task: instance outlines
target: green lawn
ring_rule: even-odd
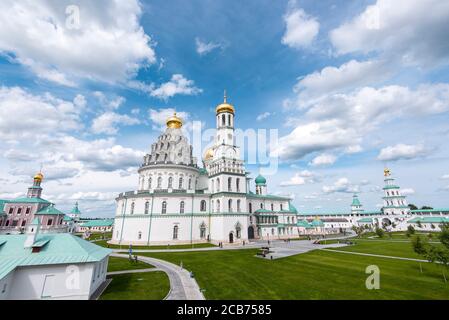
[[[163,300],[168,293],[170,288],[168,276],[163,272],[159,271],[153,272],[116,275],[112,276],[112,281],[101,296],[99,300]]]
[[[110,257],[109,260],[108,268],[108,272],[110,272],[128,270],[144,269],[155,268],[152,265],[139,261],[137,263],[129,260],[130,259],[124,258]]]
[[[308,253],[271,261],[254,257],[257,250],[253,249],[241,250],[171,253],[145,253],[145,255],[166,260],[178,264],[182,261],[185,268],[193,271],[201,288],[206,289],[205,293],[206,299],[391,299],[449,299],[449,285],[444,282],[440,268],[432,264],[422,263],[424,273],[420,273],[419,264],[415,262],[351,255],[316,250]],[[368,265],[377,265],[381,272],[381,290],[368,290],[364,287],[367,276],[364,271]],[[389,247],[384,251],[377,251],[383,254],[397,252],[394,248]]]
[[[200,248],[215,247],[215,245],[210,243],[197,243],[199,244],[172,245],[168,246],[168,245],[146,246],[133,246],[133,249],[139,250],[140,249],[146,250],[147,249],[152,249],[156,250],[161,249],[179,249]],[[129,246],[127,245],[116,245],[108,244],[106,240],[101,240],[94,243],[97,244],[97,245],[110,248],[113,249],[119,249],[128,250]]]

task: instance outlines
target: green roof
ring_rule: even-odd
[[[413,213],[417,213],[424,212],[428,213],[435,212],[449,212],[449,208],[444,208],[442,209],[439,208],[435,209],[425,209],[409,210]]]
[[[4,212],[4,208],[5,204],[9,201],[5,200],[1,200],[0,198],[0,214],[1,216]]]
[[[24,243],[27,237],[27,234],[15,235],[0,235],[0,243],[4,243],[0,247],[0,280],[17,267],[56,264],[71,264],[101,261],[112,252],[112,250],[104,248],[67,233],[60,233],[50,234],[46,234],[38,235],[35,244],[43,246],[40,252],[32,253],[32,248],[24,248]]]
[[[206,175],[207,174],[207,170],[205,168],[201,168],[200,167],[199,172],[201,175]]]
[[[325,224],[321,221],[322,220],[316,219],[312,221],[311,225],[315,227],[322,226]]]
[[[411,223],[418,223],[418,221],[421,223],[449,223],[449,219],[445,217],[426,217],[420,218],[422,217],[416,217],[406,222]]]
[[[250,193],[249,193],[246,195],[250,198],[260,198],[265,199],[282,200],[290,200],[290,198],[286,197],[271,195],[262,195]]]
[[[31,198],[24,197],[22,198],[18,198],[13,200],[9,200],[8,202],[15,203],[45,203],[49,204],[52,203],[44,199],[40,198],[33,197]]]
[[[272,213],[274,212],[266,209],[259,209],[254,212],[256,213]]]
[[[301,220],[297,222],[297,226],[300,227],[309,228],[312,226],[305,220]]]
[[[395,185],[388,185],[387,187],[386,185],[383,189],[383,190],[394,189],[400,189],[400,187]]]
[[[360,219],[356,222],[361,223],[373,223],[373,219],[371,218],[363,218],[361,219]]]
[[[259,185],[265,185],[266,183],[266,178],[259,174],[256,178],[255,181],[256,184]]]
[[[91,220],[86,222],[81,225],[81,227],[108,227],[113,225],[114,224],[114,220],[112,219],[104,219],[100,220]]]
[[[53,206],[55,205],[50,205],[43,208],[35,214],[38,215],[62,215],[64,214]]]
[[[294,205],[290,202],[289,203],[289,211],[297,214],[298,212]]]
[[[361,204],[356,194],[355,196],[354,194],[353,199],[352,206],[361,206]]]
[[[63,221],[71,221],[74,220],[70,217],[66,215],[64,215]]]
[[[78,207],[78,203],[77,201],[74,207],[73,207],[70,213],[72,214],[76,214],[80,215],[81,213]]]

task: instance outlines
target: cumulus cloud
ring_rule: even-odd
[[[92,132],[99,134],[103,134],[101,133],[112,135],[117,134],[119,126],[126,126],[140,124],[140,119],[126,115],[118,114],[114,112],[106,112],[94,119],[92,125]]]
[[[390,58],[397,58],[407,64],[415,64],[429,66],[448,61],[449,53],[449,39],[446,34],[449,27],[449,5],[448,1],[432,0],[423,1],[419,0],[378,0],[374,5],[370,5],[360,14],[330,32],[330,39],[339,54],[354,53],[360,52],[365,54],[376,52]]]
[[[449,174],[446,174],[442,176],[441,179],[445,180],[449,179]]]
[[[323,186],[322,189],[323,192],[328,194],[335,193],[350,193],[359,192],[359,188],[357,185],[353,185],[349,180],[348,178],[344,177],[339,179],[332,185],[330,186]]]
[[[296,126],[292,132],[280,138],[278,145],[273,148],[281,158],[288,160],[300,159],[306,155],[315,152],[321,152],[347,148],[352,146],[359,145],[366,135],[383,124],[399,119],[418,117],[435,114],[440,114],[449,110],[449,84],[439,83],[435,84],[422,84],[415,89],[411,89],[407,87],[394,85],[377,88],[365,87],[346,93],[336,93],[322,96],[307,107],[299,122],[289,123]]]
[[[172,108],[150,109],[152,108],[149,109],[149,119],[156,125],[152,127],[156,130],[162,131],[161,130],[166,127],[166,122],[168,118],[172,116],[176,112],[177,116],[182,119],[182,120],[184,124],[189,121],[190,117],[190,114],[186,112],[178,112],[173,108]]]
[[[309,164],[309,165],[314,166],[320,166],[331,165],[335,163],[337,159],[337,157],[331,154],[321,154],[314,158]]]
[[[223,48],[223,44],[218,42],[205,42],[200,39],[199,37],[195,38],[196,52],[201,56],[207,55],[208,54],[214,50],[216,49]]]
[[[307,170],[303,170],[305,171],[298,172],[292,177],[289,180],[281,182],[280,185],[281,187],[296,186],[303,185],[307,183],[313,183],[315,174],[312,172]]]
[[[346,148],[344,152],[348,154],[353,154],[358,153],[363,151],[363,148],[359,145],[352,145],[354,146],[349,146]]]
[[[102,92],[98,91],[96,91],[92,94],[99,100],[101,106],[105,109],[112,110],[116,110],[127,100],[123,97],[119,96],[114,97],[110,99]]]
[[[413,159],[418,157],[422,157],[428,154],[429,150],[425,146],[420,144],[416,145],[396,144],[398,145],[391,146],[381,149],[381,150],[377,158],[382,161],[391,161],[404,160]]]
[[[77,95],[76,103],[69,101],[59,99],[48,93],[40,95],[34,95],[19,87],[0,87],[0,137],[4,139],[18,139],[34,137],[44,134],[65,131],[81,130],[84,126],[80,122],[80,109],[76,105],[80,103],[80,99]]]
[[[172,76],[171,80],[167,82],[162,84],[158,87],[150,89],[150,95],[159,99],[165,100],[179,94],[184,95],[196,95],[202,92],[202,89],[195,87],[193,80],[186,79],[182,74],[176,74]]]
[[[281,41],[283,44],[293,48],[298,49],[309,47],[318,34],[319,32],[320,25],[316,18],[308,15],[304,10],[298,7],[296,1],[290,0],[288,7],[287,12],[284,16],[284,21],[286,25],[286,30]]]
[[[66,8],[74,2],[69,0],[53,1],[23,1],[5,0],[0,3],[0,20],[2,24],[0,31],[0,51],[9,56],[13,60],[30,68],[38,77],[65,85],[74,86],[77,79],[84,78],[110,82],[123,82],[134,76],[141,67],[156,62],[156,56],[151,43],[151,39],[139,24],[139,18],[142,12],[139,0],[122,1],[116,0],[101,0],[93,2],[86,0],[78,0],[75,4],[80,10],[80,23],[69,28],[66,23],[70,17],[66,15]]]

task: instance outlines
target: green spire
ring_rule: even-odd
[[[76,202],[74,207],[72,209],[70,213],[73,214],[81,214],[81,213],[78,207],[78,202]]]
[[[266,178],[265,178],[261,175],[260,174],[256,177],[255,181],[256,185],[265,185],[266,183]]]
[[[355,195],[354,193],[353,198],[352,206],[361,206],[361,204],[356,193]]]

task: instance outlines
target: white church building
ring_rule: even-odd
[[[168,119],[166,129],[152,145],[139,170],[138,189],[120,194],[116,200],[117,204],[112,238],[111,243],[145,245],[162,243],[219,242],[234,243],[256,238],[266,239],[283,237],[291,238],[299,235],[297,225],[297,212],[290,202],[289,198],[267,194],[266,179],[259,175],[255,180],[256,192],[251,192],[249,186],[250,178],[240,154],[239,147],[235,145],[234,128],[235,108],[227,102],[225,94],[223,103],[216,107],[216,134],[213,146],[205,152],[202,168],[198,167],[192,148],[181,129],[184,122],[175,114]]]

